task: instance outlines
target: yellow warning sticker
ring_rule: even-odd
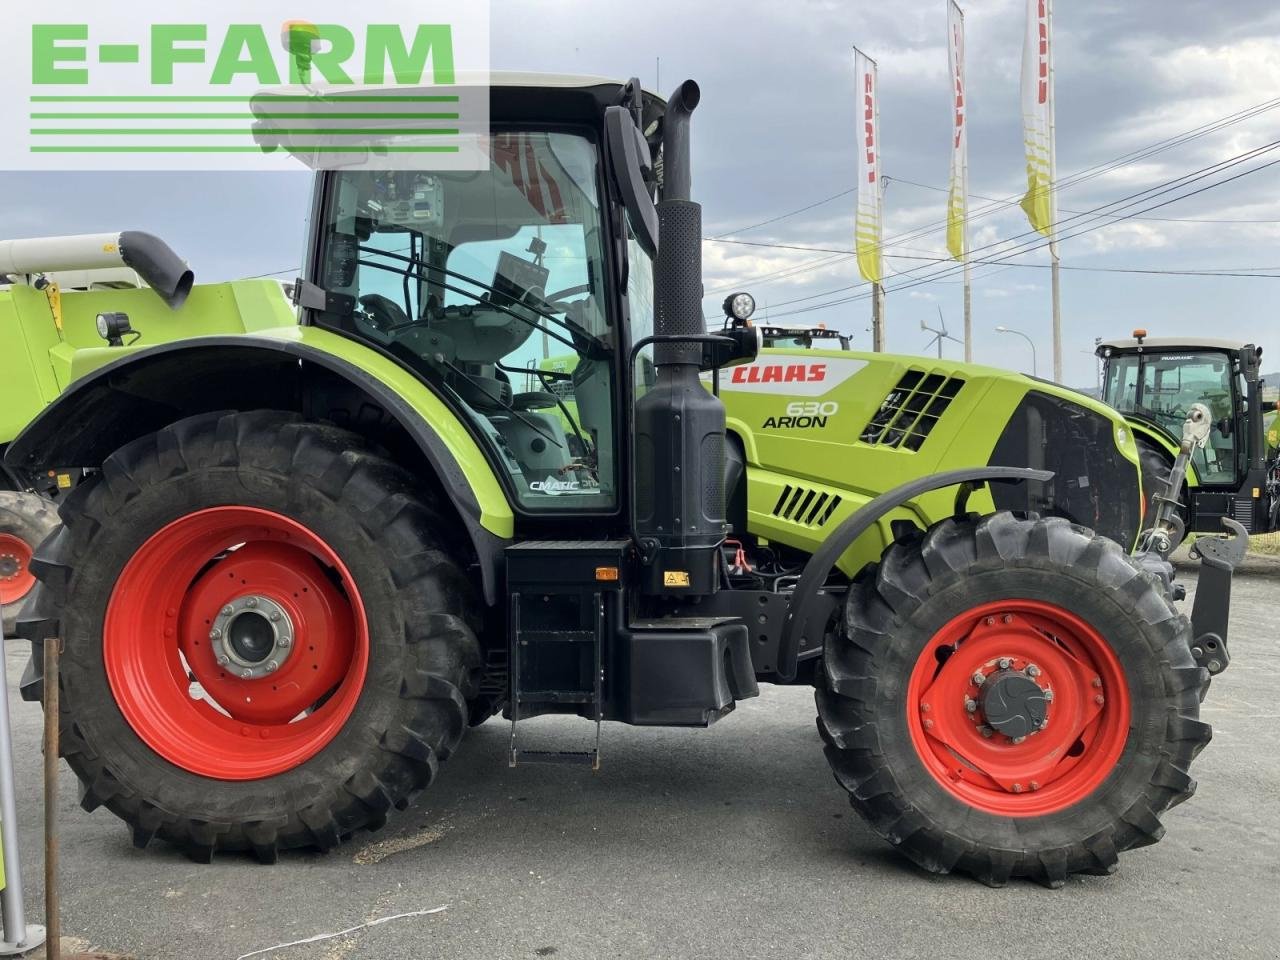
[[[669,587],[691,587],[691,582],[690,574],[686,571],[664,571],[664,586]]]
[[[72,488],[72,479],[69,474],[61,473],[57,475],[57,484],[58,488],[64,490]]]

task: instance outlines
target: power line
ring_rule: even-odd
[[[1161,189],[1151,188],[1102,206],[1122,209],[1145,201],[1141,198],[1147,195],[1151,199],[1216,173],[1220,173],[1280,147],[1280,140],[1179,178]],[[1271,161],[1240,173],[1150,206],[1137,213],[1145,213],[1200,194],[1206,191],[1279,164],[1280,161]],[[963,264],[952,263],[949,267],[888,288],[886,292],[909,289],[954,274],[963,269]],[[1049,242],[1036,240],[1016,244],[1012,250],[1004,250],[998,258],[982,261],[991,264],[1002,264],[1014,258],[1044,248]],[[867,295],[861,294],[812,305],[777,315],[786,316],[810,312],[864,299]],[[1074,230],[1064,237],[1059,231],[1058,240],[1071,239],[1110,225],[1106,223]],[[796,303],[854,289],[865,284],[856,284],[792,301]],[[983,246],[976,250],[989,249],[1009,243],[1027,234],[1020,235]],[[1077,220],[1087,217],[1099,219],[1100,209],[1068,219]],[[906,277],[920,272],[921,267],[898,275]],[[1036,236],[1041,236],[1034,231],[1029,231]]]

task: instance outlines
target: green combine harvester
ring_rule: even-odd
[[[249,851],[268,862],[289,848],[334,848],[359,829],[377,829],[435,779],[469,727],[500,712],[511,722],[510,762],[601,763],[601,723],[709,727],[767,683],[813,686],[824,749],[838,783],[874,830],[929,872],[964,871],[992,885],[1020,876],[1059,886],[1072,872],[1112,872],[1120,852],[1160,839],[1160,815],[1195,792],[1188,768],[1211,734],[1198,712],[1211,675],[1225,668],[1230,575],[1248,537],[1202,539],[1203,565],[1191,620],[1166,558],[1178,531],[1163,509],[1144,521],[1138,450],[1130,426],[1112,409],[1067,390],[993,368],[842,350],[764,349],[739,297],[724,330],[707,334],[701,309],[701,210],[692,199],[689,147],[698,86],[687,81],[665,102],[629,81],[494,75],[492,165],[482,173],[340,170],[317,175],[307,262],[287,304],[276,285],[255,281],[195,287],[181,260],[146,235],[16,242],[3,252],[13,284],[0,298],[0,348],[15,370],[2,380],[7,469],[22,486],[65,475],[58,530],[35,549],[36,586],[17,627],[37,651],[21,685],[26,698],[42,699],[41,647],[60,638],[63,753],[80,779],[85,810],[105,806],[128,824],[139,847],[159,836],[204,861],[221,851]],[[139,273],[151,289],[52,291],[50,275],[102,266],[103,252]],[[531,750],[525,719],[550,713],[584,718],[585,750]],[[1188,450],[1203,415],[1188,414]]]

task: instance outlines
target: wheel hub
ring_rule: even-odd
[[[994,731],[1017,741],[1038,732],[1047,725],[1048,703],[1045,690],[1025,671],[1002,668],[984,681],[978,701],[983,719]]]
[[[248,594],[230,601],[219,610],[209,635],[218,664],[246,680],[261,679],[278,671],[294,650],[293,643],[296,631],[286,608],[269,597],[258,594]]]
[[[11,581],[16,579],[22,571],[22,563],[18,557],[9,553],[0,553],[0,580]]]

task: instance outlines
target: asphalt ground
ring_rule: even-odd
[[[1074,878],[1058,892],[1020,881],[995,891],[966,878],[928,876],[908,864],[863,826],[834,782],[822,755],[809,690],[769,688],[710,730],[648,730],[606,725],[601,772],[557,767],[506,767],[509,727],[496,719],[473,731],[430,791],[377,835],[362,834],[331,855],[291,854],[272,867],[227,855],[204,867],[163,845],[135,851],[124,827],[103,809],[90,816],[78,809],[75,777],[63,766],[60,796],[64,949],[95,949],[144,960],[258,957],[285,960],[532,958],[958,958],[1099,957],[1116,958],[1280,958],[1280,580],[1248,577],[1237,581],[1231,634],[1234,664],[1214,685],[1203,711],[1216,735],[1192,770],[1200,785],[1197,797],[1164,816],[1168,834],[1160,844],[1123,855],[1116,876]],[[40,710],[13,693],[28,650],[15,642],[7,659],[13,705],[20,827],[30,920],[42,920]],[[528,740],[570,750],[591,735],[588,723],[545,717],[526,726]],[[390,921],[339,937],[273,951],[264,948],[351,928],[370,920],[439,907],[439,912]]]

